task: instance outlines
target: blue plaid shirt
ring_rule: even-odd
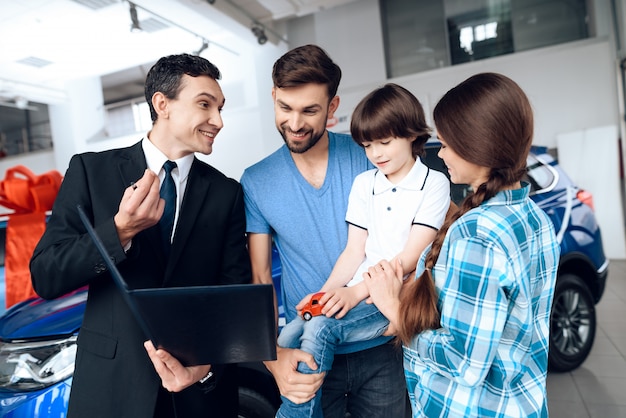
[[[560,251],[550,219],[529,197],[529,185],[524,183],[521,189],[503,191],[461,217],[449,229],[433,272],[438,295],[438,307],[441,313],[440,329],[426,331],[414,337],[409,346],[404,347],[404,366],[414,417],[547,417],[546,381],[549,340],[549,319],[557,272]],[[424,255],[418,264],[418,277],[424,269]]]

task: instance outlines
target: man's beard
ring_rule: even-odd
[[[286,130],[285,128],[279,127],[278,130],[282,137],[286,145],[291,152],[300,154],[304,153],[310,149],[317,144],[324,134],[325,130],[320,133],[314,131],[310,131],[310,136],[308,140],[304,142],[291,142],[287,139]]]

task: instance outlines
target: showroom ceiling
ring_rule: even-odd
[[[193,53],[201,49],[206,40],[213,53],[242,54],[251,48],[261,47],[258,36],[250,30],[255,26],[261,28],[269,43],[279,44],[285,37],[277,28],[283,21],[358,0],[136,0],[131,3],[126,0],[1,0],[0,6],[0,101],[23,106],[23,100],[53,104],[64,100],[64,84],[66,80],[106,75],[130,68],[140,72],[145,70],[142,66],[166,54],[182,52],[181,48]],[[135,5],[136,15],[142,29],[141,33],[131,33],[131,4]]]

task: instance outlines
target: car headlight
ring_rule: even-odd
[[[76,354],[76,335],[67,338],[43,341],[13,342],[8,343],[0,342],[0,389],[22,391],[31,391],[45,388],[65,379],[73,374]]]

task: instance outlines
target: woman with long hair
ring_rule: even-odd
[[[499,73],[481,73],[469,78],[446,93],[434,108],[434,120],[441,147],[439,154],[446,165],[452,182],[470,185],[473,191],[448,218],[418,262],[415,279],[400,293],[403,283],[400,264],[381,261],[364,274],[371,300],[390,321],[390,334],[395,332],[403,346],[405,374],[414,417],[456,416],[463,417],[547,417],[546,382],[549,340],[549,321],[559,259],[559,247],[550,218],[529,198],[530,186],[524,180],[526,160],[533,138],[533,112],[527,96],[515,82]]]

